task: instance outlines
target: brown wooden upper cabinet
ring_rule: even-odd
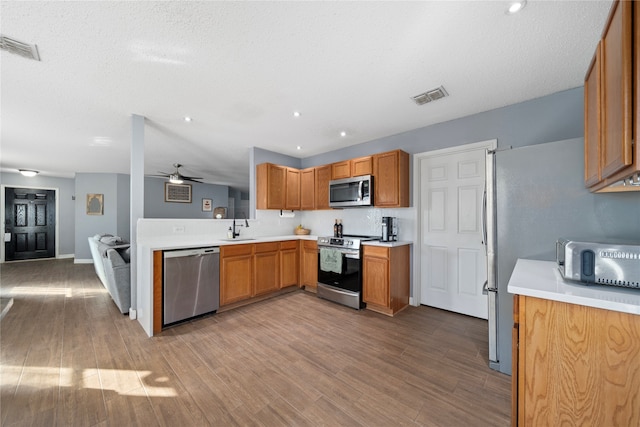
[[[373,173],[373,163],[372,156],[367,156],[365,157],[356,158],[351,160],[351,176],[355,176],[370,175]]]
[[[372,156],[366,156],[364,157],[356,158],[331,164],[331,178],[332,180],[372,174],[373,170],[372,161]]]
[[[639,102],[640,62],[640,7],[635,2],[616,0],[613,4],[599,45],[585,77],[585,185],[592,191],[640,191],[640,185],[619,185],[621,181],[629,182],[640,170],[640,156],[636,146],[634,154],[633,130],[640,131]]]
[[[401,150],[396,150],[373,155],[374,195],[374,205],[377,207],[409,207],[409,154]]]
[[[349,178],[351,175],[351,160],[346,160],[344,161],[338,162],[331,164],[331,178],[332,180],[345,178]]]
[[[300,170],[288,167],[286,169],[286,196],[284,209],[291,210],[301,210],[301,196],[300,192],[301,186],[301,174]]]
[[[301,205],[300,198],[300,172],[298,169],[267,163],[263,163],[256,166],[256,186],[257,190],[256,203],[257,209],[284,209],[299,210]]]
[[[318,210],[327,209],[331,209],[329,205],[329,183],[331,179],[331,165],[326,165],[322,166],[315,167],[315,209]]]
[[[316,201],[315,194],[316,172],[315,168],[308,168],[300,171],[300,210],[314,210],[316,207]]]
[[[400,149],[387,152],[348,160],[341,162],[299,170],[294,168],[267,163],[256,165],[256,186],[257,190],[256,209],[318,210],[329,209],[329,182],[333,179],[338,179],[366,175],[374,175],[374,207],[409,207],[409,154]]]

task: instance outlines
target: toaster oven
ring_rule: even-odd
[[[640,288],[640,245],[632,244],[618,244],[576,241],[562,238],[556,242],[556,259],[559,271],[565,279],[591,284],[608,285],[635,288]]]

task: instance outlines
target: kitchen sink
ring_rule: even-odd
[[[226,241],[246,241],[257,240],[254,238],[232,238],[234,239],[228,238],[224,238],[219,240]]]

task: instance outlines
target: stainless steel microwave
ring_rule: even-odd
[[[330,207],[348,207],[373,206],[373,177],[369,175],[360,176],[334,180],[331,180],[329,184],[329,203]]]

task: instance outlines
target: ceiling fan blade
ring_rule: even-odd
[[[201,183],[203,182],[198,180],[203,178],[192,177],[188,177],[182,176],[182,179],[186,181],[188,181]]]

